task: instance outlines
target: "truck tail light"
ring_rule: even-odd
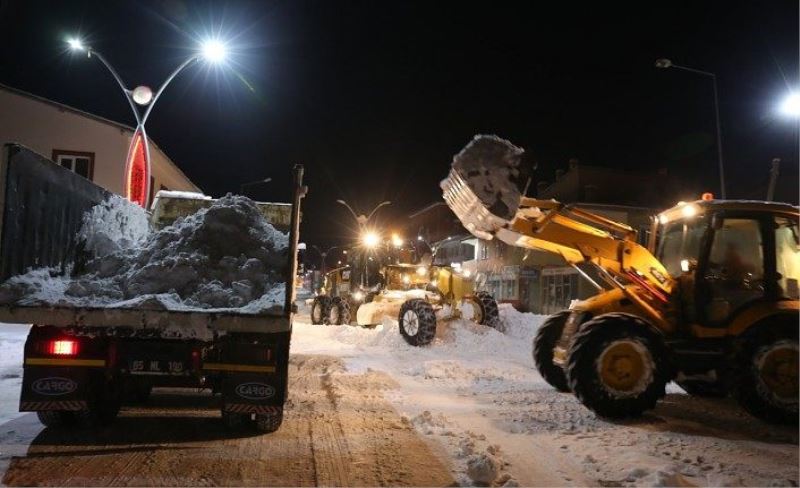
[[[72,340],[56,340],[47,342],[46,346],[46,350],[50,355],[65,356],[74,356],[78,354],[78,341]]]

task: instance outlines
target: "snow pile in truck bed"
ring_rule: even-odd
[[[245,197],[229,195],[218,200],[210,207],[178,220],[174,224],[156,232],[146,230],[146,215],[142,209],[133,206],[117,197],[97,206],[87,213],[79,236],[96,257],[90,260],[79,275],[59,277],[53,269],[36,269],[11,279],[0,287],[0,303],[15,303],[21,305],[111,306],[177,310],[212,309],[256,313],[283,306],[285,297],[284,272],[288,263],[288,237],[268,223],[254,202]]]

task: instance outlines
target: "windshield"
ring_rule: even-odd
[[[660,227],[660,240],[658,248],[658,258],[671,276],[678,276],[682,273],[681,266],[681,260],[697,261],[699,253],[701,241],[706,228],[705,219],[700,217],[688,220],[671,222]]]

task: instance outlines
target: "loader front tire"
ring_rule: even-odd
[[[655,407],[657,401],[664,396],[666,383],[671,379],[671,370],[668,365],[668,355],[662,338],[647,322],[633,315],[622,313],[608,313],[586,321],[576,335],[569,352],[567,372],[568,384],[579,400],[587,407],[602,417],[616,418],[635,417]]]
[[[791,424],[798,424],[798,333],[796,323],[790,327],[781,327],[760,326],[744,334],[739,341],[739,352],[736,359],[737,370],[734,383],[733,394],[741,406],[751,414],[770,423]]]
[[[566,322],[570,315],[571,310],[564,310],[548,317],[540,327],[532,343],[532,356],[537,369],[544,380],[559,391],[564,392],[569,392],[570,390],[567,380],[566,374],[563,368],[553,362],[553,354],[556,344],[561,336]]]
[[[437,326],[435,313],[431,305],[427,302],[421,299],[411,299],[402,304],[398,318],[400,332],[407,343],[413,346],[423,346],[429,344],[434,338]]]
[[[479,307],[480,307],[481,319],[478,323],[498,330],[502,332],[503,327],[499,315],[499,308],[497,303],[493,296],[486,292],[482,291],[475,294]]]
[[[320,325],[326,322],[328,315],[328,310],[330,306],[330,298],[324,295],[320,295],[315,297],[312,303],[310,314],[311,323],[314,325]]]

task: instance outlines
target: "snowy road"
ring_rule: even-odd
[[[435,342],[427,348],[412,348],[403,342],[392,320],[373,330],[351,327],[311,326],[299,315],[293,334],[290,396],[284,426],[274,435],[226,439],[220,423],[206,417],[218,416],[211,398],[202,399],[200,409],[185,396],[166,391],[154,396],[150,409],[130,408],[107,431],[78,435],[39,429],[29,414],[0,425],[0,452],[14,455],[3,482],[10,485],[53,484],[90,485],[210,484],[351,485],[422,485],[475,484],[477,480],[492,480],[495,486],[619,486],[798,485],[798,438],[796,428],[769,426],[745,414],[730,400],[700,400],[686,396],[675,386],[657,409],[637,421],[613,422],[599,420],[568,394],[558,393],[545,384],[533,368],[530,356],[530,340],[541,318],[504,307],[501,313],[508,328],[504,334],[465,322],[454,322],[442,327]]]

